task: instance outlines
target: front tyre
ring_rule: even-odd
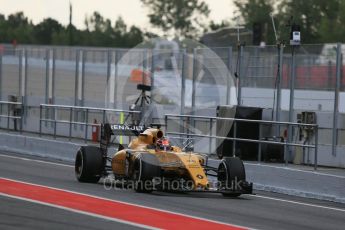
[[[241,185],[243,181],[244,183],[246,179],[245,170],[242,160],[236,157],[224,157],[222,161],[220,163],[218,169],[217,178],[218,176],[219,189],[224,191],[222,194],[227,197],[237,197],[241,195],[241,189],[242,191]]]
[[[101,177],[104,170],[104,165],[103,156],[101,151],[100,148],[93,146],[81,146],[76,155],[75,164],[75,173],[76,177],[79,182],[93,183],[97,183]]]
[[[134,168],[132,176],[132,179],[134,183],[134,188],[136,192],[149,193],[153,191],[154,185],[154,178],[159,178],[161,175],[161,170],[159,162],[155,155],[148,153],[140,153],[136,158],[134,162]]]

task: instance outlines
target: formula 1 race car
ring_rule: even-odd
[[[76,179],[81,182],[97,183],[102,177],[105,178],[112,174],[116,180],[124,181],[128,184],[132,184],[136,192],[169,191],[200,192],[216,192],[221,193],[225,196],[235,197],[244,194],[252,194],[252,183],[246,182],[245,169],[243,163],[239,158],[233,157],[227,157],[222,159],[217,167],[208,166],[208,159],[207,155],[199,154],[188,150],[183,152],[179,146],[172,146],[167,138],[165,138],[161,129],[157,128],[149,128],[145,129],[141,126],[121,127],[120,128],[137,133],[137,137],[130,142],[127,149],[120,145],[118,150],[112,157],[108,157],[108,149],[111,142],[111,136],[114,135],[119,128],[119,125],[101,124],[101,136],[100,147],[94,146],[81,146],[76,155],[75,166]]]

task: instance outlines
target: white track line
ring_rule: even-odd
[[[320,172],[321,171],[316,171],[299,169],[291,167],[285,166],[267,165],[268,164],[254,163],[244,162],[245,167],[247,165],[261,167],[273,168],[277,169],[281,169],[295,172],[299,172],[311,174],[317,175],[326,176],[343,179],[345,179],[345,176],[333,174]],[[217,163],[219,162],[219,160],[211,159],[209,159],[209,161],[213,161]]]
[[[289,203],[294,204],[306,206],[311,207],[326,209],[330,210],[335,211],[345,212],[345,209],[338,208],[326,206],[311,204],[302,202],[294,201],[283,199],[270,197],[259,195],[250,195],[248,196],[256,197],[264,199],[267,199],[277,201]]]
[[[160,229],[149,226],[141,224],[138,224],[131,222],[119,219],[96,214],[88,212],[78,210],[70,208],[64,207],[65,206],[56,205],[48,203],[35,200],[7,194],[3,193],[0,192],[0,196],[3,196],[16,199],[25,201],[38,204],[56,208],[72,212],[80,214],[87,215],[92,217],[99,218],[116,222],[142,228],[149,229]]]
[[[316,175],[327,176],[337,178],[345,179],[345,176],[337,175],[326,173],[319,172],[315,171],[310,171],[299,169],[287,167],[281,166],[268,165],[264,164],[249,163],[245,162],[244,165],[248,165],[262,167],[267,167],[271,168],[282,169],[292,171],[307,173]]]
[[[74,166],[72,165],[65,164],[52,162],[40,160],[33,159],[22,157],[6,155],[7,154],[0,154],[0,157],[4,157],[8,158],[17,159],[25,161],[30,161],[40,163],[55,165],[59,166],[70,167],[74,168]]]

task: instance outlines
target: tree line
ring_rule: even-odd
[[[120,16],[113,25],[109,19],[104,19],[98,12],[94,12],[92,16],[85,18],[86,29],[78,29],[73,25],[71,24],[64,26],[54,19],[50,18],[46,18],[41,22],[35,25],[21,12],[17,12],[5,18],[4,15],[0,15],[0,42],[3,43],[32,44],[49,45],[67,45],[90,46],[119,47],[132,47],[143,41],[144,37],[150,36],[150,34],[146,34],[139,28],[135,26],[128,27]]]
[[[271,19],[269,15],[273,13],[277,28],[278,39],[286,41],[289,39],[290,28],[291,22],[300,25],[302,42],[306,44],[326,43],[341,42],[345,42],[345,27],[343,26],[345,23],[345,0],[235,0],[234,2],[239,11],[244,23],[247,28],[253,28],[253,25],[259,25],[259,29],[261,32],[262,40],[269,44],[275,44],[275,38]]]
[[[270,14],[274,15],[279,40],[289,40],[289,29],[288,24],[294,22],[301,25],[302,43],[318,43],[345,42],[345,0],[339,0],[234,0],[238,13],[231,14],[228,18],[219,23],[208,20],[210,10],[207,4],[202,0],[141,0],[143,6],[148,9],[148,17],[152,27],[158,29],[163,35],[173,38],[182,39],[186,38],[199,39],[204,33],[226,27],[236,27],[235,16],[239,16],[241,23],[246,28],[254,31],[254,36],[268,44],[275,44],[275,38]],[[128,26],[120,16],[113,23],[110,19],[104,18],[100,13],[96,12],[84,19],[85,29],[78,29],[73,24],[63,25],[54,19],[46,18],[36,25],[20,11],[6,17],[0,13],[0,43],[36,44],[47,45],[69,45],[115,47],[133,47],[145,40],[159,35],[135,26]]]

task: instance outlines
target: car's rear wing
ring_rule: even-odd
[[[111,137],[112,135],[119,136],[137,136],[145,130],[145,126],[141,125],[137,125],[119,124],[115,124],[103,123],[102,125],[101,123],[100,142],[100,148],[105,151],[107,149],[111,142]]]

